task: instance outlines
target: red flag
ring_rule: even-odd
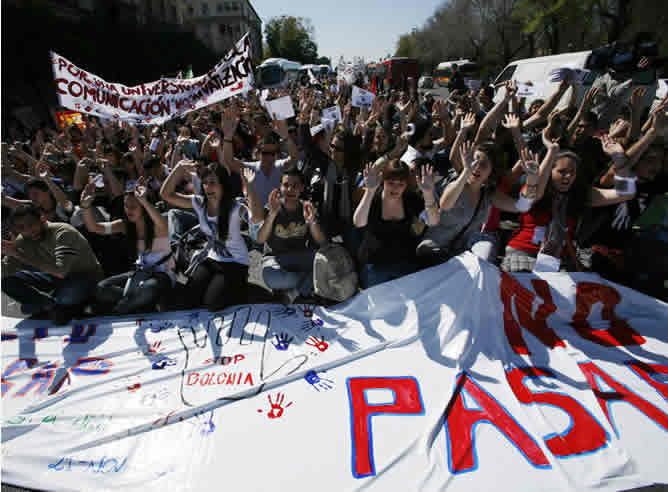
[[[372,84],[370,89],[375,95],[376,93],[376,76],[374,75],[372,80]]]

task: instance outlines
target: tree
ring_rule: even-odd
[[[318,58],[317,46],[314,40],[314,29],[309,19],[291,16],[282,16],[270,19],[265,26],[265,38],[266,46],[265,55],[269,57],[279,57],[303,63],[315,63]]]
[[[331,62],[330,58],[323,56],[322,56],[318,58],[317,57],[316,64],[321,65],[327,65],[331,67]]]

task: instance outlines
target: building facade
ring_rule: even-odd
[[[216,53],[221,55],[227,52],[246,32],[250,33],[251,42],[254,57],[260,59],[262,55],[262,22],[249,0],[128,0],[136,6],[137,12],[137,21],[141,24],[153,22],[161,22],[180,25],[184,29],[191,30],[199,39]]]

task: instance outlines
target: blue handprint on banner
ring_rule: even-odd
[[[283,332],[279,335],[275,335],[276,342],[271,342],[277,350],[284,351],[288,349],[290,342],[292,342],[294,338],[293,337],[289,337],[287,333]]]
[[[311,370],[305,374],[304,378],[317,392],[324,391],[328,391],[334,388],[334,381],[320,376],[316,371]]]

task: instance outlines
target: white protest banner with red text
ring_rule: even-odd
[[[2,320],[2,482],[47,490],[210,490],[224,478],[226,487],[242,490],[510,490],[568,490],[617,491],[668,481],[668,305],[588,273],[507,274],[467,252],[442,265],[371,288],[337,307],[257,305],[232,307],[221,312],[180,312],[128,318],[99,318],[56,329],[46,321]]]
[[[188,79],[166,78],[130,87],[117,83],[108,82],[99,77],[84,70],[58,54],[51,52],[51,58],[57,94],[61,105],[70,109],[108,119],[148,124],[160,124],[170,119],[207,106],[235,95],[243,94],[253,87],[250,38],[247,33],[225,57],[206,73],[198,77]]]

